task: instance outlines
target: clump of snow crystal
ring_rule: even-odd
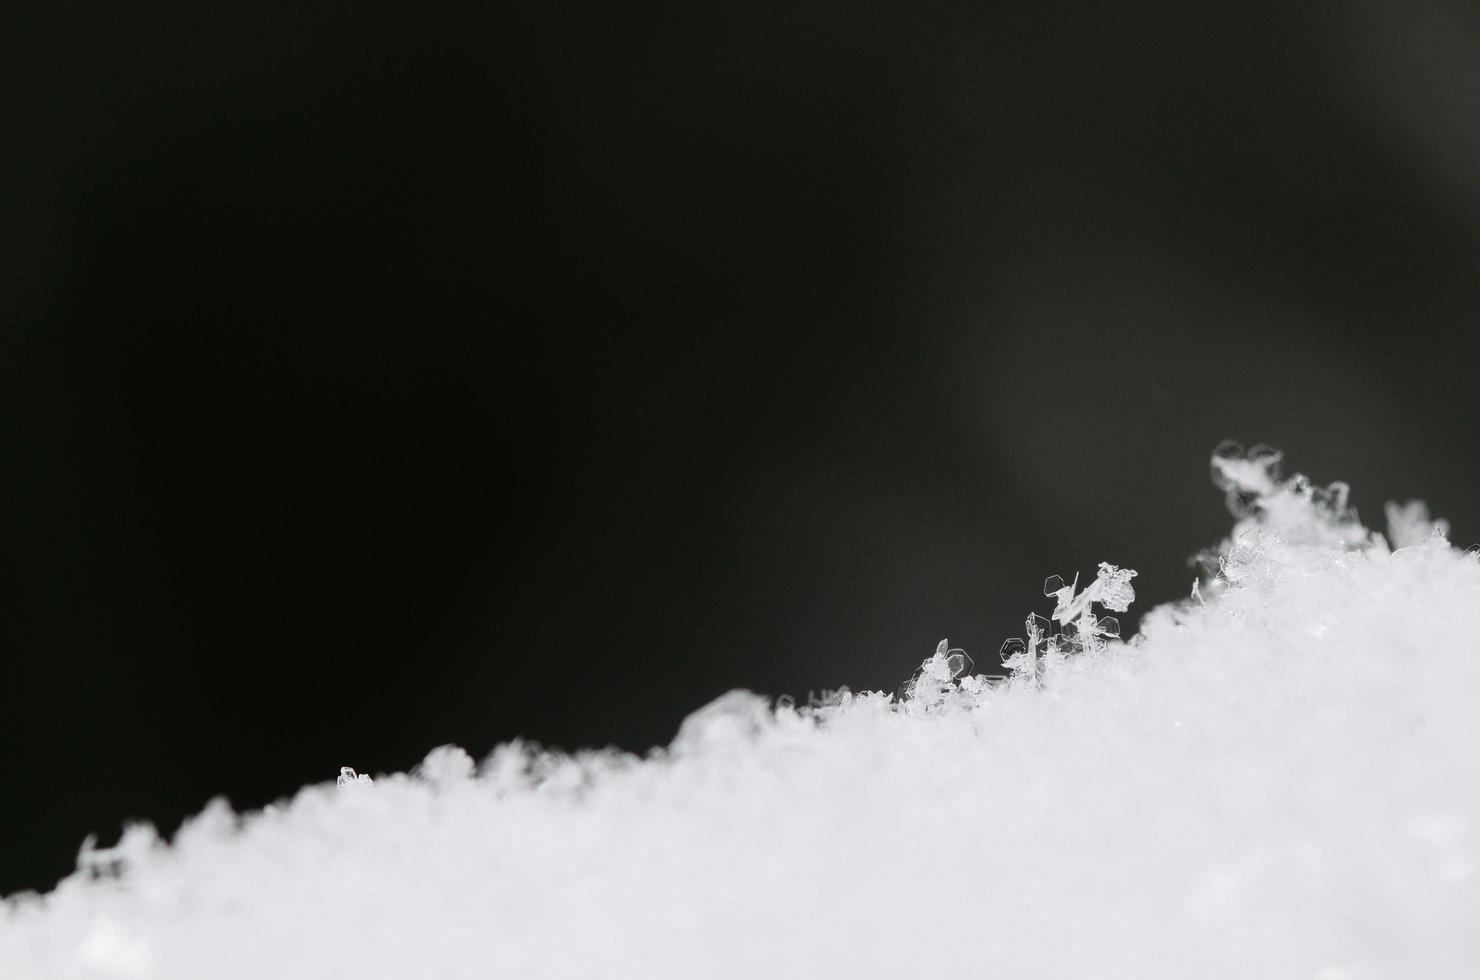
[[[373,782],[372,778],[366,774],[357,774],[353,768],[349,767],[341,767],[340,772],[336,784],[339,786],[344,786],[360,784],[367,784]]]
[[[901,685],[899,692],[899,702],[921,709],[936,708],[948,702],[955,691],[968,695],[979,694],[983,688],[984,679],[967,675],[974,665],[971,659],[961,648],[950,648],[948,639],[942,639],[933,655],[925,660],[910,678]]]
[[[943,641],[899,693],[838,691],[804,707],[734,691],[688,718],[672,745],[640,757],[612,751],[557,754],[515,741],[478,764],[457,748],[437,748],[416,772],[366,779],[352,770],[260,812],[238,815],[216,800],[165,845],[148,827],[130,827],[114,848],[83,847],[78,870],[47,896],[16,896],[0,904],[0,977],[157,978],[787,977],[1461,978],[1480,976],[1480,719],[1480,558],[1452,547],[1421,505],[1391,506],[1386,537],[1360,525],[1344,486],[1279,476],[1279,453],[1220,446],[1212,466],[1237,520],[1188,600],[1153,609],[1128,643],[1111,615],[1132,602],[1131,572],[1106,563],[1087,586],[1050,579],[1051,616],[1029,616],[1026,638],[1005,645],[1007,677],[973,675],[970,657]]]

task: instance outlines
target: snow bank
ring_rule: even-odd
[[[779,706],[735,691],[689,717],[673,745],[642,758],[608,752],[555,756],[515,742],[478,765],[456,747],[435,750],[416,773],[306,787],[290,802],[241,816],[214,802],[167,846],[138,826],[109,851],[84,850],[78,871],[45,897],[17,896],[0,905],[0,975],[7,978],[666,977],[1440,978],[1480,976],[1480,711],[1480,561],[1450,546],[1418,505],[1390,509],[1389,539],[1365,529],[1346,507],[1346,488],[1278,478],[1278,454],[1225,448],[1213,469],[1239,520],[1188,601],[1154,610],[1128,643],[1092,607],[1125,608],[1131,573],[1107,565],[1086,589],[1051,581],[1054,615],[1030,618],[1026,638],[1007,645],[1011,677],[980,678],[947,643],[894,695],[838,693],[819,706]]]

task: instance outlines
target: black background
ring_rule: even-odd
[[[446,741],[480,755],[506,738],[642,749],[669,739],[684,714],[733,686],[801,695],[835,685],[892,689],[947,635],[986,665],[1036,601],[1045,574],[1088,572],[1102,559],[1141,569],[1139,608],[1186,593],[1189,554],[1227,530],[1205,459],[1222,437],[1275,442],[1313,479],[1346,478],[1369,520],[1389,497],[1426,496],[1464,544],[1479,536],[1474,435],[1480,219],[1480,15],[1461,3],[946,4],[791,3],[52,5],[7,9],[0,35],[0,314],[0,555],[0,892],[51,885],[92,830],[109,840],[128,817],[174,825],[216,793],[253,808],[348,766],[401,770]]]

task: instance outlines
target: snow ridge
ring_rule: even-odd
[[[730,977],[1458,978],[1480,976],[1480,711],[1480,558],[1452,547],[1420,504],[1390,505],[1386,537],[1359,524],[1344,485],[1280,479],[1278,452],[1223,445],[1211,464],[1237,522],[1186,600],[1152,610],[1129,642],[1094,606],[1123,612],[1134,597],[1129,571],[1105,563],[1088,587],[1050,579],[1051,617],[1029,616],[1026,639],[1005,644],[1006,677],[973,675],[971,659],[944,641],[896,695],[842,690],[805,707],[736,690],[687,718],[673,744],[640,757],[607,750],[557,754],[515,741],[478,764],[458,748],[437,748],[415,772],[367,778],[351,770],[260,812],[237,815],[217,799],[166,845],[146,826],[129,827],[114,848],[83,847],[77,872],[48,894],[0,901],[0,976],[25,978]]]

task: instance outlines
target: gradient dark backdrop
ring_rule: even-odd
[[[792,3],[52,5],[7,8],[0,45],[0,220],[4,226],[0,515],[0,892],[52,884],[90,830],[110,840],[126,817],[173,825],[216,793],[253,808],[349,766],[401,770],[449,740],[479,754],[516,734],[565,747],[664,743],[687,712],[734,685],[796,694],[837,685],[892,689],[946,635],[986,664],[1035,601],[1044,574],[1090,571],[1101,558],[1140,569],[1141,608],[1185,593],[1188,554],[1227,529],[1205,458],[1223,436],[1274,442],[1315,479],[1346,478],[1369,519],[1389,496],[1425,495],[1465,543],[1480,537],[1475,446],[1480,178],[1480,16],[1463,3],[1177,3],[920,5]]]

